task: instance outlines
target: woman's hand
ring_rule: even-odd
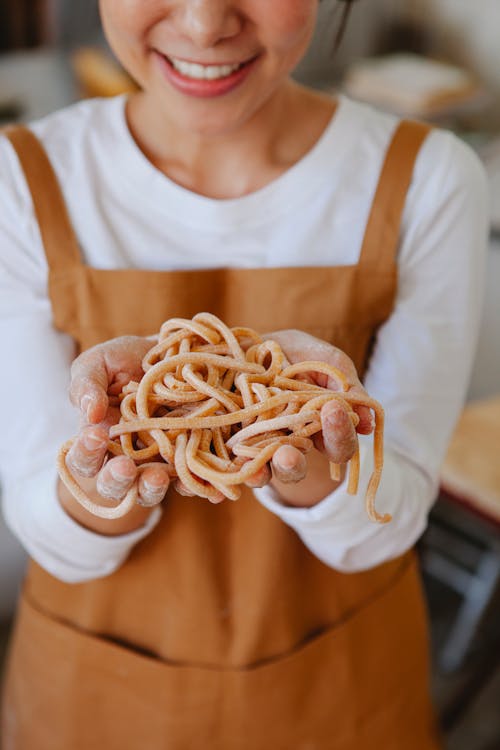
[[[139,380],[143,373],[141,361],[152,345],[152,340],[127,335],[96,346],[82,353],[73,363],[71,370],[70,398],[73,404],[82,412],[82,426],[66,458],[67,465],[73,476],[94,502],[103,505],[114,505],[125,496],[137,477],[137,468],[133,460],[125,456],[117,456],[104,463],[107,453],[109,427],[119,420],[119,409],[109,405],[109,396],[117,395],[125,384],[134,379]],[[86,527],[103,534],[119,534],[131,531],[142,526],[150,513],[150,507],[162,501],[169,486],[169,476],[166,465],[159,462],[156,466],[146,467],[139,479],[139,497],[142,505],[136,505],[133,510],[124,517],[112,520],[98,518],[87,511],[79,504],[60,481],[59,494],[62,505],[73,518]]]
[[[119,410],[109,405],[109,396],[117,395],[130,380],[140,380],[143,373],[141,362],[152,345],[151,339],[128,336],[111,340],[83,352],[74,362],[71,369],[70,399],[82,413],[82,427],[67,456],[67,465],[74,477],[95,503],[114,505],[123,498],[137,477],[137,468],[133,460],[125,456],[114,457],[106,462],[109,427],[119,420]],[[271,481],[284,502],[290,505],[308,507],[317,503],[339,485],[330,478],[329,462],[343,465],[351,459],[357,448],[356,432],[367,435],[374,430],[370,410],[363,406],[355,407],[360,421],[355,429],[346,410],[339,401],[333,400],[324,406],[321,412],[322,431],[313,437],[316,450],[306,456],[293,446],[282,446],[275,453],[270,466],[266,466],[246,483],[252,487],[260,487]],[[149,507],[162,501],[169,486],[169,474],[165,464],[158,462],[157,466],[145,468],[139,479],[139,496],[142,503],[122,518],[111,520],[97,518],[84,509],[60,482],[60,500],[68,513],[84,526],[104,534],[120,534],[142,526],[150,512]],[[279,343],[290,363],[308,360],[321,360],[336,367],[346,375],[355,392],[366,395],[351,359],[336,347],[301,331],[289,330],[266,335]],[[310,377],[319,385],[335,389],[337,385],[324,374],[312,373]],[[177,489],[184,494],[189,494],[177,480]]]
[[[345,473],[343,468],[340,482],[330,479],[329,462],[344,465],[352,458],[357,448],[356,432],[362,434],[370,434],[374,427],[370,410],[364,406],[354,407],[360,421],[355,428],[346,410],[338,400],[332,400],[323,406],[321,413],[322,431],[313,437],[316,450],[306,456],[293,446],[282,446],[275,452],[270,467],[263,469],[253,486],[260,486],[270,481],[286,504],[299,507],[309,507],[315,505],[338,486]],[[359,379],[353,361],[341,350],[304,332],[293,330],[287,330],[268,334],[264,337],[277,341],[291,364],[308,360],[319,360],[334,366],[347,376],[348,381],[353,384],[350,392],[367,395]],[[323,373],[311,373],[310,378],[318,385],[336,390],[336,384]]]

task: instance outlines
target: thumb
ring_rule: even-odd
[[[348,462],[357,450],[357,441],[356,432],[348,412],[342,404],[336,401],[330,401],[323,406],[321,413],[323,448],[330,461],[340,464]]]
[[[70,398],[73,404],[82,411],[85,418],[91,423],[100,423],[106,416],[109,403],[108,394],[117,395],[125,384],[134,379],[139,381],[143,374],[142,360],[147,351],[151,348],[152,344],[151,340],[136,336],[123,336],[97,345],[79,355],[75,360],[71,368]]]
[[[84,418],[91,424],[97,424],[105,419],[108,409],[109,402],[107,393],[108,383],[108,376],[102,355],[97,352],[89,352],[82,353],[75,361],[71,368],[70,400],[74,406],[80,409]]]

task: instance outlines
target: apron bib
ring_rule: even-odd
[[[137,545],[121,568],[108,577],[81,584],[64,584],[34,563],[30,563],[13,635],[3,703],[4,750],[285,750],[366,750],[369,746],[391,750],[437,750],[440,746],[429,696],[428,640],[425,611],[415,556],[412,552],[368,571],[347,575],[333,570],[312,555],[293,530],[258,503],[249,489],[238,502],[213,506],[206,501],[169,492],[160,523],[149,536]],[[363,373],[377,329],[391,313],[396,289],[396,259],[400,221],[416,155],[429,129],[407,121],[398,127],[385,158],[358,265],[342,267],[177,271],[100,270],[84,265],[55,175],[42,148],[31,132],[18,127],[7,131],[26,174],[49,263],[49,287],[55,327],[74,336],[79,351],[121,334],[150,335],[169,317],[191,317],[199,311],[211,311],[231,326],[247,325],[261,332],[286,328],[302,329],[344,349]]]

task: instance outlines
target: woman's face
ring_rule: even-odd
[[[225,134],[244,124],[269,102],[280,89],[307,49],[315,27],[318,0],[100,0],[101,14],[105,32],[112,49],[124,67],[140,85],[150,109],[158,115],[165,115],[179,127],[198,133]]]

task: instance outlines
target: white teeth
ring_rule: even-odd
[[[229,65],[214,65],[206,66],[199,64],[186,62],[172,58],[169,58],[174,68],[183,75],[189,78],[211,80],[222,78],[228,76],[239,68],[241,64]]]

